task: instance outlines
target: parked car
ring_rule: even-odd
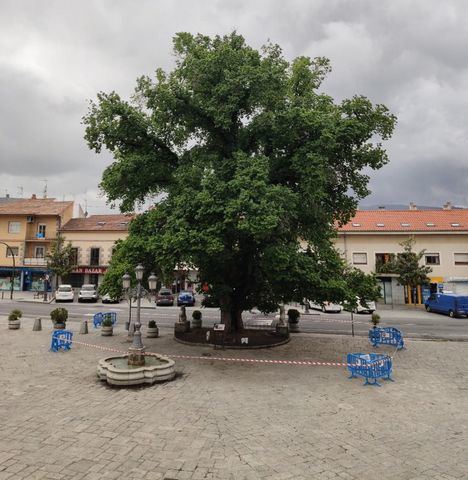
[[[345,309],[351,311],[351,310],[355,313],[367,313],[371,314],[376,310],[376,306],[374,301],[364,301],[356,297],[357,302],[357,306],[352,308],[348,305],[345,304]]]
[[[446,314],[453,318],[453,317],[464,316],[468,316],[468,296],[462,295],[443,293],[433,293],[425,302],[425,307],[428,312],[433,312]]]
[[[59,285],[58,289],[56,290],[55,297],[55,301],[58,302],[73,302],[74,300],[74,293],[73,289],[71,285],[63,284],[64,285]]]
[[[313,309],[322,310],[322,312],[327,313],[340,313],[343,309],[342,305],[330,302],[323,302],[323,304],[320,304],[309,301],[309,307]]]
[[[173,306],[174,304],[174,297],[171,290],[167,288],[161,288],[156,297],[156,305],[159,306]]]
[[[79,292],[78,298],[78,302],[90,301],[91,302],[96,302],[98,298],[98,294],[95,285],[91,284],[83,284]]]
[[[181,305],[190,306],[194,306],[195,304],[195,298],[193,292],[189,291],[184,291],[180,292],[177,298],[177,306],[183,306]]]
[[[104,303],[111,304],[120,303],[121,299],[120,297],[111,297],[111,295],[110,294],[106,294],[102,296],[101,300],[104,305]]]

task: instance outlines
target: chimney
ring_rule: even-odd
[[[416,204],[415,204],[412,202],[410,202],[409,206],[409,210],[416,210],[418,209]]]
[[[385,205],[379,205],[378,208],[380,210],[385,210],[386,209]]]
[[[35,199],[34,200],[36,199],[36,194],[32,194],[31,199]]]
[[[443,210],[451,210],[452,208],[452,203],[448,201],[449,202],[446,202],[443,206]]]
[[[8,198],[6,199],[10,198],[10,197],[9,193],[6,193],[5,198]]]

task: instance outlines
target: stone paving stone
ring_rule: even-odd
[[[0,330],[0,412],[7,412],[0,424],[0,479],[41,479],[80,480],[134,478],[148,480],[181,479],[246,480],[331,479],[353,480],[380,479],[467,479],[468,405],[468,343],[408,341],[408,349],[397,354],[394,360],[394,383],[385,383],[381,388],[363,387],[362,380],[348,380],[345,368],[219,362],[209,358],[203,361],[176,359],[179,377],[173,382],[146,388],[118,389],[105,386],[95,378],[97,360],[109,354],[98,350],[74,345],[70,352],[49,353],[50,331],[34,332],[23,329],[19,331]],[[185,346],[174,342],[170,330],[161,329],[161,338],[145,340],[148,351],[170,354],[226,356],[265,359],[307,359],[325,361],[343,361],[348,351],[373,351],[365,339],[336,336],[295,335],[290,343],[277,348],[244,352]],[[115,337],[104,338],[96,332],[76,339],[124,350],[128,348],[123,330],[117,328]],[[377,351],[393,353],[384,347]]]

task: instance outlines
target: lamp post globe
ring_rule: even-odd
[[[127,273],[125,273],[122,277],[122,282],[124,290],[128,290],[130,288],[131,282],[131,278],[129,274]]]
[[[135,269],[136,278],[138,282],[142,282],[140,281],[143,279],[144,269],[144,268],[140,263]]]
[[[157,276],[152,272],[148,278],[148,283],[150,291],[155,291],[157,288]]]

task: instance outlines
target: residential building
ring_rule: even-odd
[[[444,290],[468,294],[468,209],[455,209],[448,203],[442,209],[432,210],[420,210],[412,203],[410,210],[391,210],[381,209],[377,210],[357,211],[353,219],[338,230],[338,236],[335,243],[337,248],[349,263],[367,273],[375,272],[381,284],[383,301],[390,304],[421,303],[431,292]],[[389,261],[392,255],[402,251],[401,242],[413,236],[415,240],[414,251],[426,250],[422,262],[432,268],[429,286],[409,292],[399,285],[395,275],[384,274],[379,272],[381,265]]]
[[[52,198],[38,198],[34,195],[29,199],[9,199],[5,202],[0,202],[0,290],[9,290],[14,270],[14,290],[41,290],[43,286],[43,280],[47,272],[46,263],[46,256],[61,227],[72,218],[74,205],[73,201],[57,201]]]
[[[109,265],[116,242],[127,237],[129,224],[133,217],[132,215],[115,214],[113,215],[94,215],[84,218],[74,218],[70,220],[61,228],[61,232],[65,239],[71,243],[75,251],[76,268],[67,279],[63,279],[63,283],[69,283],[76,288],[87,283],[96,285],[100,284]]]

